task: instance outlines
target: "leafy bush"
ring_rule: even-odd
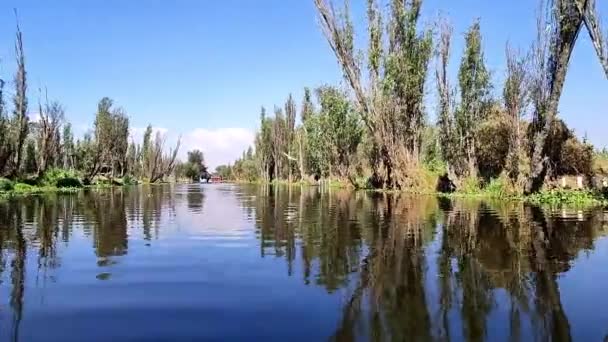
[[[468,194],[477,194],[481,192],[479,181],[477,178],[473,177],[468,177],[463,179],[462,180],[457,190],[457,191],[461,193]]]
[[[5,178],[0,178],[0,191],[10,191],[14,189],[14,185],[13,182]]]
[[[499,177],[491,180],[488,184],[483,190],[491,197],[502,198],[514,195],[517,192],[513,188],[508,178],[504,176]]]
[[[138,181],[133,177],[129,175],[127,175],[123,177],[123,185],[134,185],[138,184]]]
[[[66,178],[61,178],[56,180],[55,186],[59,188],[78,188],[83,186],[82,182],[77,178],[69,177],[64,177]]]
[[[43,175],[42,180],[42,184],[50,186],[59,186],[58,183],[61,179],[63,183],[69,183],[74,181],[64,179],[75,179],[79,182],[81,187],[82,185],[76,172],[71,170],[67,170],[54,168],[55,169],[50,169]]]
[[[477,140],[476,153],[479,175],[487,181],[498,176],[504,170],[509,147],[510,120],[504,111],[495,111],[488,119],[481,123],[477,130],[476,135]]]
[[[39,179],[35,178],[20,178],[19,180],[18,178],[18,183],[21,183],[33,186],[38,186],[39,184]]]
[[[14,187],[14,191],[20,193],[34,192],[36,188],[37,187],[28,184],[22,183],[16,183]]]

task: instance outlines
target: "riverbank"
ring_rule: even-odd
[[[604,193],[587,190],[558,189],[546,190],[530,195],[520,195],[511,193],[500,183],[490,183],[485,188],[475,187],[467,187],[463,190],[450,193],[431,191],[395,190],[360,188],[356,191],[368,191],[384,193],[405,193],[409,194],[438,196],[446,198],[468,198],[489,199],[511,201],[521,201],[533,204],[542,205],[560,206],[564,205],[571,206],[608,206],[608,190]],[[33,182],[27,183],[18,181],[14,182],[0,177],[0,198],[5,198],[54,193],[64,194],[75,193],[84,189],[97,189],[135,185],[147,183],[129,178],[117,178],[110,180],[102,177],[95,180],[94,184],[84,185],[80,179],[73,177],[48,177],[37,185]],[[269,183],[258,181],[231,181],[237,184],[268,185],[279,186],[313,186],[331,189],[355,189],[354,185],[347,181],[333,179],[314,182],[300,180],[295,182],[290,182],[286,180],[275,180]]]
[[[531,204],[557,206],[563,205],[572,206],[608,206],[608,188],[603,192],[584,189],[579,190],[575,189],[548,189],[531,195],[515,194],[514,192],[499,181],[494,181],[484,187],[474,186],[467,186],[462,190],[449,193],[434,191],[396,190],[361,188],[355,190],[361,191],[369,191],[383,193],[405,193],[409,194],[438,196],[446,198],[471,198],[526,202]],[[241,181],[235,180],[234,183],[239,184],[246,184],[284,186],[313,186],[324,187],[332,189],[355,189],[355,187],[348,181],[333,180],[326,180],[315,183],[303,181],[290,182],[286,180],[275,180],[269,183],[258,181]]]
[[[91,182],[86,182],[75,172],[67,170],[54,169],[49,171],[40,177],[26,177],[13,180],[5,178],[0,178],[0,198],[5,198],[52,193],[74,193],[84,189],[94,189],[138,184],[142,182],[127,177],[110,179],[105,177],[97,177]]]

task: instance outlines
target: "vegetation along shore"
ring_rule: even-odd
[[[608,39],[602,32],[594,4],[567,0],[541,1],[536,38],[525,49],[505,43],[504,82],[495,85],[484,57],[483,30],[479,21],[473,22],[462,38],[455,37],[448,18],[442,18],[432,23],[421,23],[423,1],[367,1],[367,28],[357,30],[351,18],[347,0],[341,8],[329,0],[313,0],[322,32],[344,75],[344,86],[325,85],[305,89],[301,101],[288,94],[285,105],[259,109],[259,126],[254,143],[234,164],[218,166],[215,173],[231,181],[345,185],[361,189],[519,198],[540,202],[582,202],[605,203],[608,184],[608,150],[594,147],[583,137],[579,137],[559,118],[558,107],[573,48],[580,41],[578,31],[588,32],[604,70],[608,76]],[[129,116],[107,96],[99,100],[90,130],[83,137],[75,137],[70,124],[64,118],[64,107],[41,90],[34,107],[29,99],[23,33],[17,24],[14,49],[17,69],[14,75],[11,106],[5,99],[5,79],[0,83],[0,194],[23,194],[50,191],[73,191],[84,186],[153,183],[179,179],[197,180],[210,178],[201,150],[190,151],[186,163],[177,159],[180,141],[170,149],[164,136],[148,126],[141,142],[130,141]],[[450,55],[461,54],[456,79],[452,80],[448,71]],[[452,43],[456,39],[464,39],[463,51],[453,51]],[[429,107],[430,94],[434,94],[434,114]],[[355,32],[365,32],[363,39],[355,39]],[[367,44],[365,48],[355,47],[355,41]],[[39,113],[35,121],[29,116],[31,112]]]

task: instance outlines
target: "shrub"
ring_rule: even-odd
[[[493,178],[498,177],[505,167],[506,159],[508,152],[509,146],[510,120],[506,114],[502,111],[498,111],[491,115],[488,119],[481,123],[477,130],[476,135],[477,140],[476,153],[479,175],[487,181]]]
[[[33,186],[38,186],[39,184],[39,180],[36,178],[20,178],[19,180],[18,178],[18,183],[21,183]]]
[[[32,192],[37,188],[33,186],[28,184],[22,183],[16,183],[14,187],[14,191],[23,193],[26,192]]]
[[[137,180],[133,177],[129,175],[127,175],[123,177],[123,185],[134,185],[138,184]]]
[[[561,171],[560,174],[564,174],[577,175],[575,174],[591,175],[593,171],[593,147],[583,142],[584,143],[579,142],[576,138],[570,138],[564,142],[562,149],[560,158],[561,160],[559,171]]]
[[[469,177],[462,179],[458,188],[457,191],[461,193],[470,194],[475,194],[480,193],[480,186],[479,181],[477,178],[473,177]]]
[[[59,188],[78,188],[83,186],[82,182],[77,178],[71,177],[64,177],[66,178],[61,178],[56,180],[55,186]]]
[[[0,191],[10,191],[14,189],[14,185],[13,182],[5,178],[0,178]]]
[[[502,175],[499,177],[491,180],[485,188],[485,192],[491,197],[500,198],[507,197],[516,194],[517,191],[514,189],[509,180],[506,176]]]
[[[42,178],[42,184],[52,186],[59,186],[58,183],[60,180],[67,179],[79,179],[79,178],[76,172],[71,170],[67,170],[54,168],[55,169],[50,169],[46,171]],[[70,181],[61,181],[64,182],[72,182]],[[80,181],[77,182],[80,183]]]

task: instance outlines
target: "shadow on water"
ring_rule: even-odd
[[[0,267],[2,287],[9,288],[10,338],[17,342],[25,309],[26,277],[33,277],[38,285],[53,280],[54,272],[70,259],[62,260],[59,245],[66,245],[78,234],[90,241],[99,269],[97,280],[112,282],[112,266],[129,254],[131,234],[140,234],[142,240],[150,242],[159,238],[183,203],[189,216],[203,214],[209,192],[238,199],[243,214],[254,226],[261,258],[277,258],[287,263],[287,276],[301,278],[304,284],[324,288],[328,294],[344,294],[336,329],[328,334],[332,340],[459,341],[510,340],[573,341],[572,324],[564,307],[559,278],[568,273],[582,251],[593,253],[597,240],[606,234],[607,215],[600,209],[557,212],[513,202],[486,202],[393,194],[338,191],[323,192],[316,188],[250,187],[232,188],[190,187],[184,191],[168,185],[81,193],[67,196],[51,195],[0,202]]]
[[[601,208],[584,211],[566,211],[555,212],[515,202],[500,202],[488,203],[476,200],[454,199],[371,193],[352,193],[340,190],[326,193],[311,189],[260,188],[256,197],[258,201],[244,205],[254,206],[257,214],[256,226],[260,237],[261,256],[274,255],[284,258],[288,264],[288,273],[292,276],[296,255],[301,254],[302,278],[307,285],[312,282],[332,292],[340,288],[348,288],[348,294],[342,312],[342,319],[332,337],[336,341],[363,340],[466,341],[502,340],[505,336],[496,335],[499,330],[506,331],[510,341],[538,340],[572,341],[570,322],[561,301],[558,277],[568,272],[572,264],[582,251],[593,251],[595,239],[607,233],[606,217]]]

